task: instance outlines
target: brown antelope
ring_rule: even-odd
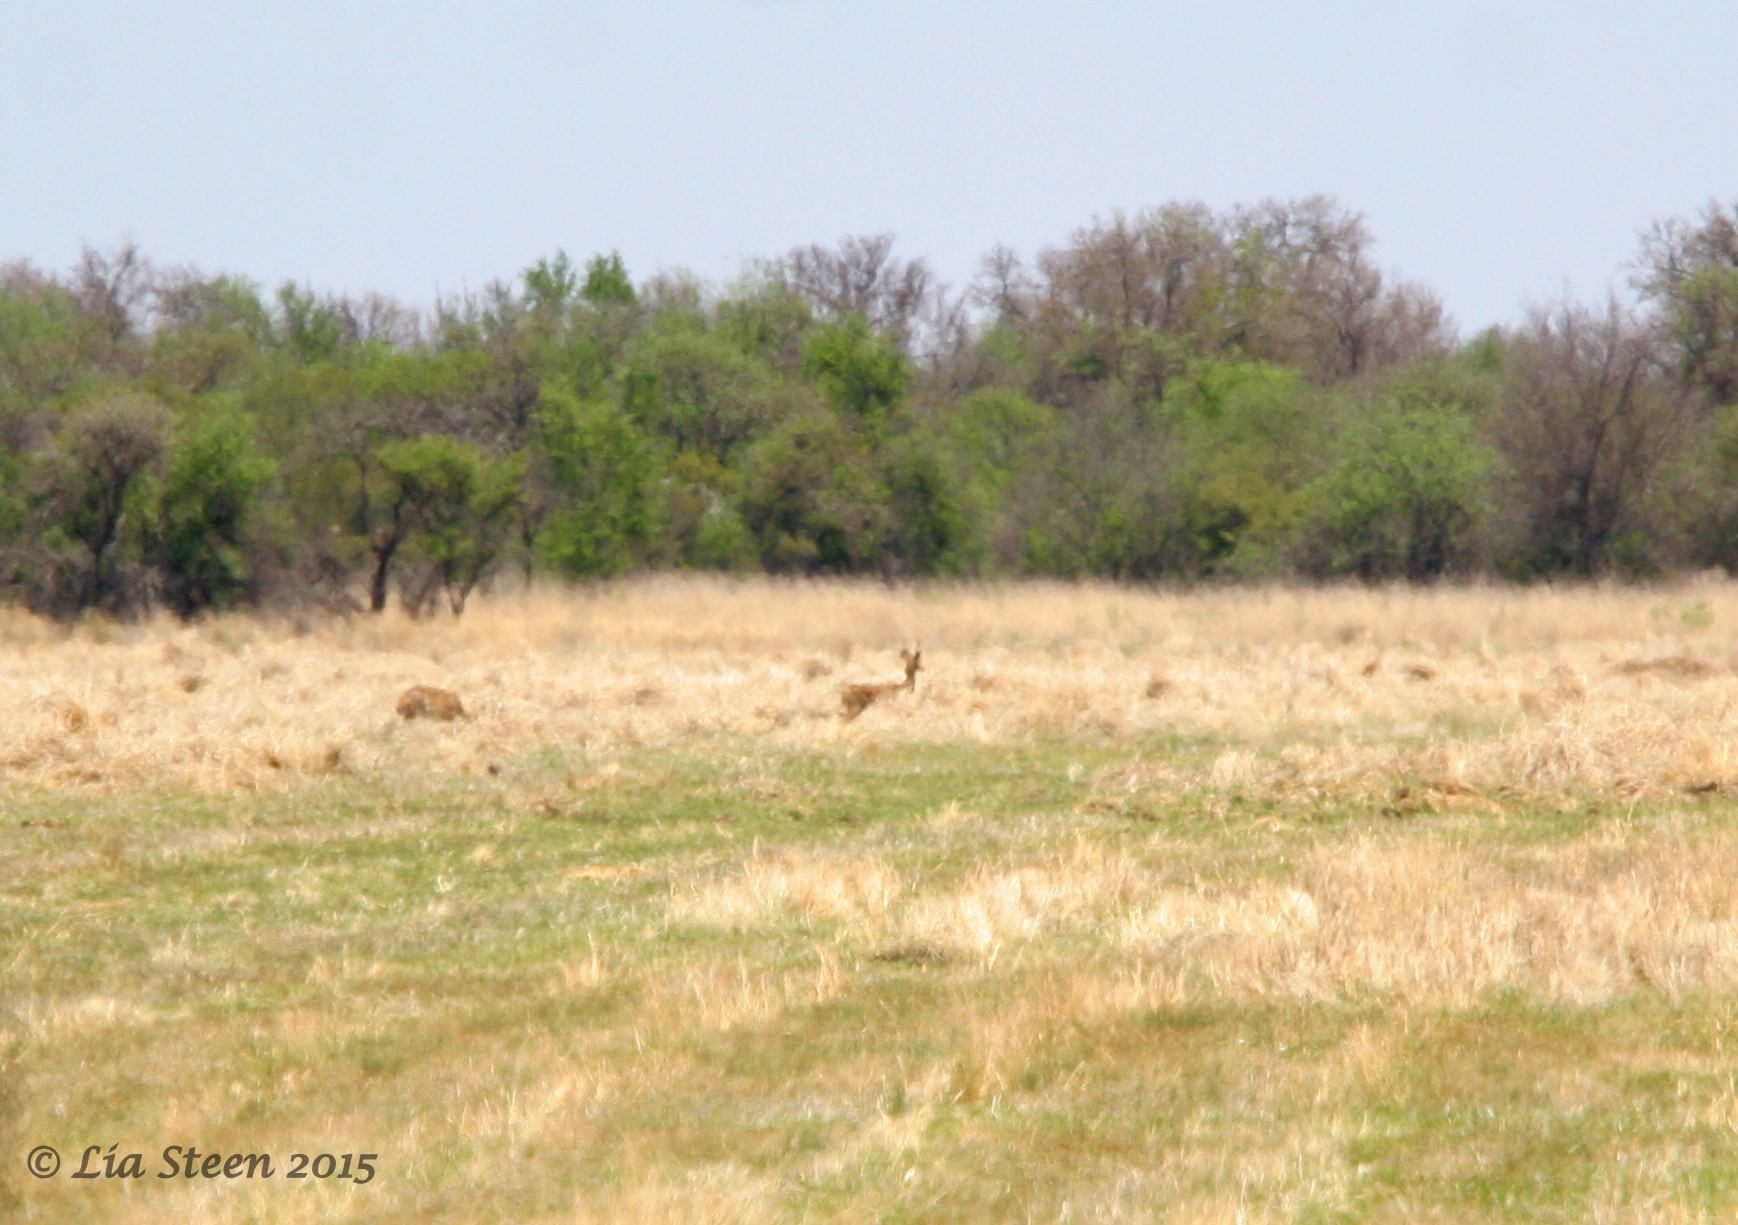
[[[398,701],[396,708],[398,714],[408,721],[419,717],[448,721],[467,716],[459,697],[452,692],[426,685],[417,685],[405,691]]]
[[[916,673],[921,669],[921,648],[913,651],[901,650],[900,655],[905,667],[905,678],[903,682],[881,683],[854,683],[845,685],[841,688],[842,718],[847,721],[853,720],[871,705],[880,699],[902,690],[914,690]]]

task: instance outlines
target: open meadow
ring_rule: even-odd
[[[0,612],[0,1220],[38,1223],[451,1222],[1073,1222],[1730,1221],[1738,1203],[1738,585],[1712,581],[1667,588],[1149,590],[1038,584],[900,587],[669,578],[478,599],[463,618],[221,619],[66,627]],[[272,1156],[274,1177],[162,1178],[165,1147]],[[841,718],[841,685],[901,680],[900,648],[922,645],[917,681]],[[460,695],[467,718],[402,720],[394,704],[419,683]],[[143,1178],[71,1178],[90,1145],[142,1154]],[[288,1178],[295,1154],[332,1154],[328,1177]],[[25,1159],[44,1144],[60,1152],[59,1173],[34,1178]]]

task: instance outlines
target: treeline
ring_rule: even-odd
[[[380,296],[347,297],[150,264],[135,248],[89,252],[64,275],[17,263],[0,269],[0,592],[53,616],[314,601],[336,608],[452,609],[502,572],[581,578],[667,568],[808,574],[1105,576],[1141,580],[1287,576],[1414,580],[1629,575],[1738,564],[1738,213],[1716,204],[1696,219],[1659,222],[1641,241],[1632,269],[1642,305],[1560,303],[1462,342],[1427,289],[1393,282],[1374,264],[1363,219],[1320,197],[1221,212],[1183,204],[1095,223],[1029,262],[997,248],[972,287],[956,294],[881,236],[797,249],[721,288],[672,272],[634,281],[618,256],[544,259],[518,278],[419,312]]]

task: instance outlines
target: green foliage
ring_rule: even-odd
[[[1043,443],[1032,447],[1008,493],[1006,521],[992,535],[1003,564],[1039,573],[1068,577],[1104,572],[1124,576],[1145,572],[1148,567],[1133,555],[1144,551],[1128,538],[1131,525],[1145,520],[1138,500],[1157,464],[1160,442],[1146,417],[1120,388],[1111,385],[1064,417],[1055,429],[1033,437]]]
[[[537,383],[544,379],[559,379],[584,399],[613,395],[626,351],[646,320],[620,254],[594,256],[585,266],[583,278],[563,251],[552,259],[541,261],[524,273],[525,292],[523,302],[504,293],[478,314],[477,334],[458,333],[455,347],[485,350],[502,373],[510,373],[524,394],[519,400],[527,415],[534,401]]]
[[[1484,330],[1465,345],[1462,351],[1463,358],[1470,368],[1486,374],[1495,374],[1500,372],[1507,357],[1508,343],[1501,329],[1493,326]]]
[[[504,381],[503,372],[487,353],[475,350],[403,351],[388,349],[367,351],[354,365],[353,382],[329,368],[323,372],[339,388],[348,385],[363,404],[373,407],[373,416],[383,421],[406,420],[418,425],[444,425],[458,433],[453,417],[469,418],[466,423],[474,429],[486,428],[482,417],[495,409]]]
[[[29,505],[28,495],[25,485],[25,471],[19,455],[0,445],[0,559],[3,559],[9,545],[16,545],[25,530]]]
[[[761,361],[750,357],[716,335],[685,330],[646,333],[632,348],[624,386],[624,403],[635,421],[651,435],[668,441],[678,450],[703,451],[725,461],[740,447],[765,433],[800,400],[803,393]]]
[[[201,394],[235,386],[269,360],[273,334],[272,315],[253,284],[243,278],[222,276],[208,279],[191,278],[179,281],[162,291],[160,305],[162,320],[151,341],[149,364],[152,375],[166,385],[186,394]]]
[[[76,298],[63,287],[37,277],[19,276],[0,281],[0,419],[33,411],[47,401],[65,396],[90,377],[94,354],[91,322],[81,313]]]
[[[703,570],[744,571],[754,569],[759,561],[754,538],[736,506],[734,496],[740,484],[740,475],[707,452],[685,451],[672,457],[663,484],[663,521],[668,538],[669,555],[662,559],[668,564]]]
[[[594,305],[633,305],[637,297],[620,252],[612,252],[607,255],[598,254],[587,262],[585,280],[579,294],[585,301]]]
[[[1208,363],[1189,380],[1179,382],[1168,406],[1181,448],[1174,491],[1179,529],[1187,535],[1191,554],[1185,567],[1199,572],[1247,575],[1269,572],[1277,567],[1308,516],[1310,483],[1326,459],[1330,405],[1325,394],[1292,371],[1262,363]]]
[[[540,260],[523,274],[527,304],[535,315],[558,315],[566,311],[580,290],[579,273],[565,251],[558,250],[553,259]]]
[[[121,579],[121,562],[135,560],[140,526],[150,518],[150,480],[167,446],[170,416],[159,400],[132,393],[121,393],[84,405],[68,417],[41,468],[42,495],[52,535],[80,544],[89,560],[81,573],[67,581],[56,579],[45,597],[48,607],[65,612],[95,607],[120,610],[132,605],[140,595]]]
[[[150,554],[163,579],[165,597],[175,611],[185,617],[206,609],[232,607],[248,590],[250,578],[246,549],[248,529],[276,466],[258,452],[250,422],[230,404],[219,404],[181,423],[169,453],[151,530]]]
[[[943,568],[976,571],[1009,561],[1009,533],[1015,533],[1016,502],[1023,483],[1028,483],[1061,444],[1063,433],[1061,416],[1054,408],[1039,404],[1013,389],[992,387],[972,392],[944,416],[933,436],[923,439],[950,476],[954,514],[961,522],[961,542]]]
[[[748,451],[744,463],[742,515],[757,541],[763,566],[774,572],[848,574],[875,570],[883,561],[890,524],[888,490],[875,474],[876,464],[863,436],[831,413],[811,412],[791,419]]]
[[[1738,206],[1713,201],[1695,223],[1680,218],[1656,223],[1643,239],[1635,282],[1658,312],[1658,317],[1674,346],[1682,381],[1719,405],[1738,403]]]
[[[1308,569],[1323,574],[1352,574],[1365,579],[1431,580],[1465,569],[1472,560],[1477,527],[1484,513],[1496,456],[1477,436],[1472,420],[1451,406],[1383,403],[1358,418],[1339,440],[1339,461],[1314,492],[1316,525],[1304,552]]]
[[[1702,424],[1691,447],[1664,476],[1660,500],[1669,511],[1666,519],[1672,535],[1681,542],[1685,555],[1698,567],[1721,567],[1729,573],[1738,573],[1738,405],[1717,410]]]
[[[294,283],[285,283],[278,291],[279,325],[282,341],[287,350],[304,362],[331,360],[337,356],[344,343],[345,336],[343,319],[333,303]]]
[[[544,387],[535,406],[535,423],[538,457],[557,501],[538,533],[535,544],[538,555],[559,572],[572,577],[602,577],[632,569],[657,530],[655,489],[658,468],[652,447],[625,412],[606,401],[580,398],[567,386],[553,382]]]
[[[1738,427],[1717,412],[1738,379],[1738,222],[1729,206],[1655,228],[1636,267],[1651,315],[1566,307],[1456,346],[1430,293],[1384,279],[1359,215],[1313,197],[1223,210],[1181,203],[1092,223],[1029,265],[998,248],[970,298],[943,294],[923,261],[890,261],[887,236],[797,250],[715,290],[682,273],[633,281],[619,251],[576,261],[560,249],[508,281],[440,302],[428,320],[375,294],[349,298],[290,283],[268,293],[241,277],[154,269],[133,250],[91,252],[65,276],[0,265],[0,591],[59,612],[220,607],[272,594],[383,609],[394,589],[415,609],[441,595],[455,609],[502,559],[570,577],[666,566],[807,573],[1100,575],[1133,580],[1344,574],[1421,580],[1477,570],[1521,579],[1738,564],[1738,467],[1722,449]]]
[[[385,444],[375,452],[381,469],[399,487],[414,519],[413,550],[430,564],[422,590],[408,603],[419,612],[437,585],[455,616],[461,614],[470,593],[495,565],[511,538],[521,500],[525,466],[524,456],[492,457],[475,445],[437,434]]]
[[[1279,568],[1308,511],[1308,484],[1322,464],[1329,405],[1326,394],[1290,371],[1259,363],[1208,363],[1171,382],[1165,401],[1157,406],[1114,381],[1071,410],[1054,435],[1042,430],[1032,435],[1034,460],[1019,482],[1012,509],[1023,565],[1038,572],[1067,575],[1104,574],[1132,578],[1261,574]]]
[[[795,370],[800,364],[802,341],[813,323],[812,310],[802,298],[775,280],[750,285],[721,301],[716,310],[717,330],[720,337],[746,355],[769,362],[784,370]]]
[[[746,522],[734,506],[721,498],[709,499],[693,534],[691,547],[684,558],[685,563],[695,568],[743,573],[753,569],[757,560],[754,537]]]
[[[1671,305],[1670,328],[1681,353],[1686,374],[1722,404],[1738,403],[1738,266],[1712,266],[1703,268],[1679,282]]]
[[[805,344],[803,356],[804,371],[816,380],[825,394],[838,408],[877,434],[885,430],[889,413],[902,401],[912,381],[911,365],[891,340],[873,331],[863,317],[854,315],[815,330]]]
[[[971,392],[946,416],[944,429],[945,445],[975,483],[998,495],[1006,491],[1021,469],[1031,461],[1033,451],[1052,440],[1061,418],[1055,409],[1037,403],[1012,388],[990,387]]]
[[[891,446],[885,468],[889,515],[888,557],[902,572],[925,575],[969,573],[978,567],[982,553],[965,497],[935,446],[910,435]]]

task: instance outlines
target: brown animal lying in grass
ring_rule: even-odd
[[[398,714],[408,720],[420,717],[446,721],[450,721],[467,716],[459,697],[452,692],[430,686],[418,685],[405,691],[398,701],[396,709]]]
[[[915,686],[915,676],[920,669],[921,650],[907,651],[902,649],[900,654],[905,666],[905,678],[903,682],[875,684],[871,683],[854,683],[843,686],[841,690],[842,711],[840,716],[847,721],[853,720],[877,700],[901,690],[913,690]]]

